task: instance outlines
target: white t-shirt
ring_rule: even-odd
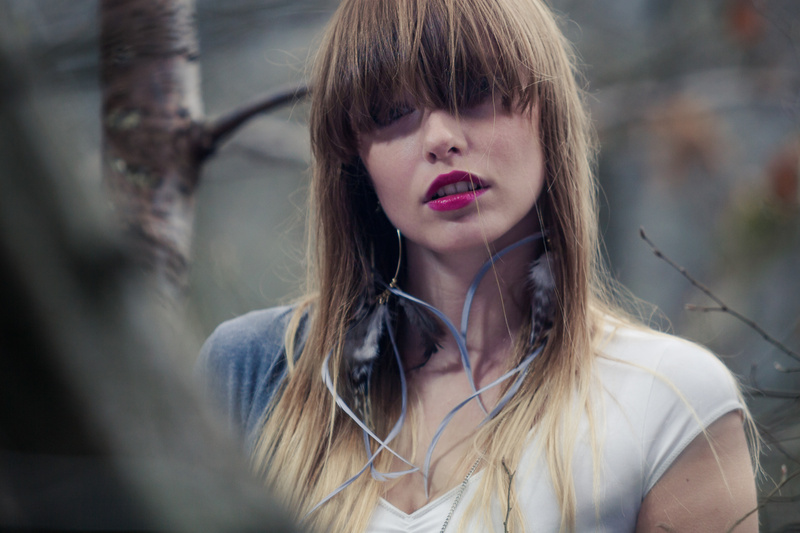
[[[645,496],[684,449],[703,429],[726,413],[742,408],[734,379],[726,368],[716,357],[697,345],[671,336],[626,328],[609,333],[609,342],[603,346],[596,367],[601,389],[595,412],[596,423],[600,428],[600,480],[595,494],[592,455],[585,417],[582,424],[573,459],[573,467],[577,506],[576,530],[580,532],[601,532],[616,533],[634,531],[640,506]],[[560,523],[560,509],[552,487],[549,472],[537,445],[535,429],[513,478],[525,523],[525,532],[558,532]],[[406,514],[381,498],[367,530],[372,533],[428,533],[440,531],[459,490],[455,488],[411,514]],[[448,532],[456,533],[470,500],[474,497],[482,472],[478,471],[471,477],[447,528]],[[502,531],[505,514],[505,495],[500,495],[492,504],[492,525],[470,524],[465,530],[471,532]]]

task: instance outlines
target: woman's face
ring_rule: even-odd
[[[538,111],[520,112],[502,105],[499,98],[488,96],[475,105],[460,110],[458,118],[446,110],[395,106],[376,120],[377,128],[359,136],[359,154],[370,176],[382,208],[391,222],[410,241],[435,253],[452,253],[479,249],[484,255],[487,241],[498,249],[524,237],[539,228],[534,208],[544,183],[544,165],[538,126]]]

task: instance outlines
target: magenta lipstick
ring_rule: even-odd
[[[439,175],[430,186],[426,195],[426,205],[436,211],[451,211],[464,208],[474,201],[488,189],[481,179],[467,172],[458,170]]]

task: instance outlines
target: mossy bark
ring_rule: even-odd
[[[202,130],[203,109],[200,91],[199,47],[195,21],[194,0],[102,0],[100,4],[103,153],[103,176],[124,231],[134,248],[134,255],[168,292],[180,294],[186,290],[196,189],[203,157],[199,141]]]

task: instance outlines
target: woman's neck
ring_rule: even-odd
[[[496,360],[506,356],[514,343],[518,332],[529,315],[528,293],[526,289],[529,266],[541,249],[540,243],[534,242],[512,250],[493,265],[480,282],[472,300],[466,342],[470,360],[475,370],[505,362]],[[478,272],[490,256],[486,249],[473,253],[440,255],[407,243],[407,273],[404,290],[439,309],[456,327],[460,327],[461,317],[468,290]],[[425,365],[430,370],[461,370],[460,355],[452,335],[447,331],[441,340],[441,346],[431,362]],[[404,349],[407,364],[412,367],[419,363],[420,354]],[[405,334],[404,346],[417,346],[412,340],[416,332],[410,331]]]

